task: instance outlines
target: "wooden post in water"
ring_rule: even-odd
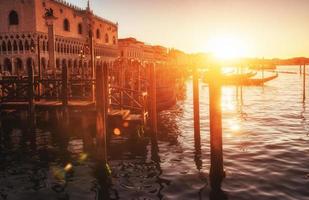
[[[210,105],[209,109],[210,117],[210,138],[211,156],[210,179],[210,183],[213,190],[220,190],[222,181],[224,177],[223,164],[223,158],[222,135],[222,122],[221,99],[221,72],[219,67],[215,65],[210,71],[211,79],[209,83],[209,99]]]
[[[198,71],[196,66],[194,66],[193,69],[193,102],[194,108],[193,106],[194,112],[194,131],[195,147],[200,146],[200,114],[199,97],[199,76]]]
[[[64,118],[63,124],[64,122],[65,126],[68,126],[69,121],[68,110],[68,70],[66,65],[63,65],[62,68],[62,98],[63,116],[63,120]]]
[[[35,112],[34,95],[35,97],[34,90],[34,73],[33,62],[27,66],[28,78],[28,132],[30,139],[31,145],[34,149],[35,147],[35,120]]]
[[[243,86],[241,83],[240,88],[240,105],[243,105]],[[240,66],[240,74],[243,74],[243,66]]]
[[[150,90],[150,114],[151,134],[153,141],[156,141],[157,137],[157,95],[156,72],[156,68],[154,63],[150,64],[150,82],[149,86]]]
[[[95,85],[96,91],[96,110],[97,114],[96,119],[96,126],[97,154],[97,159],[99,163],[99,165],[106,166],[107,162],[107,158],[106,139],[107,129],[106,125],[107,111],[106,107],[107,103],[106,104],[107,90],[106,92],[107,77],[107,66],[105,63],[102,67],[102,65],[97,65],[96,70],[96,87]]]
[[[303,68],[303,102],[305,102],[306,98],[306,66],[304,63]]]

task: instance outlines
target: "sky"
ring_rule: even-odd
[[[184,51],[188,53],[225,51],[226,55],[235,50],[235,56],[250,57],[283,58],[302,56],[309,56],[309,0],[90,0],[91,7],[96,14],[112,21],[119,23],[119,38],[130,37],[134,37],[146,43],[162,45],[171,48],[176,48]],[[66,0],[81,7],[86,7],[87,0]]]

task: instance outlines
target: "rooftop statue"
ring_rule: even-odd
[[[47,9],[46,7],[45,10],[45,17],[54,17],[53,9],[51,8]]]

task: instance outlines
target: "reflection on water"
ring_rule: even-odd
[[[17,120],[13,127],[8,125],[13,116],[2,117],[1,131],[0,162],[0,199],[205,199],[220,200],[224,199],[237,200],[257,199],[262,200],[278,199],[283,200],[307,200],[309,196],[309,120],[308,103],[302,104],[302,91],[301,78],[295,74],[282,74],[279,78],[265,85],[263,89],[259,87],[242,88],[243,96],[241,101],[240,88],[230,87],[224,87],[222,93],[224,160],[226,176],[222,187],[224,191],[211,191],[208,180],[210,164],[209,139],[208,96],[208,85],[200,85],[201,131],[201,144],[196,144],[194,140],[193,127],[193,119],[192,82],[188,80],[186,93],[181,101],[171,110],[162,112],[160,116],[160,129],[158,144],[151,144],[146,137],[140,140],[128,139],[118,130],[114,130],[113,138],[109,148],[108,157],[110,166],[112,170],[112,181],[108,183],[96,172],[100,171],[95,164],[91,155],[84,152],[83,147],[82,133],[77,134],[72,132],[62,135],[60,131],[47,125],[36,128],[36,150],[32,151],[28,140],[21,130],[27,125]]]

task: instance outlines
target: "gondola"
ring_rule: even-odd
[[[240,76],[232,78],[230,77],[232,76],[224,76],[226,75],[221,76],[220,81],[222,85],[234,85],[251,86],[260,86],[265,84],[265,83],[275,79],[278,77],[278,73],[275,73],[277,74],[269,77],[263,78],[253,78],[246,76]],[[204,80],[205,83],[208,83],[208,80]]]

